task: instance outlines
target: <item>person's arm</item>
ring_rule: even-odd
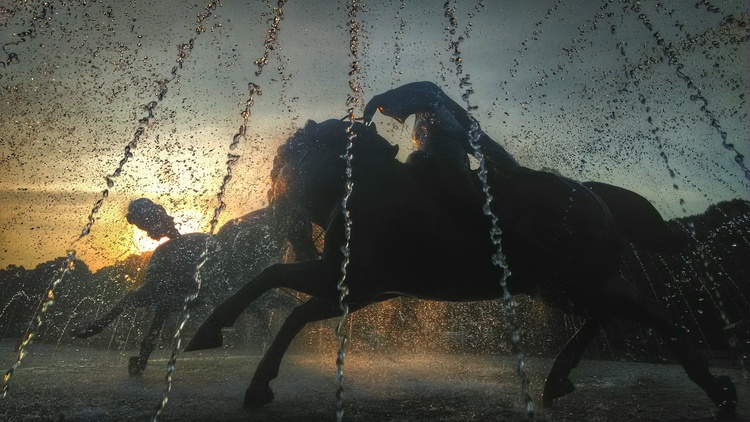
[[[475,155],[469,138],[472,129],[478,131],[478,144],[488,163],[499,171],[510,171],[520,166],[513,156],[484,132],[478,122],[462,107],[445,94],[439,86],[430,82],[413,82],[375,96],[366,105],[364,113],[364,120],[369,123],[377,111],[402,123],[410,116],[415,114],[422,115],[417,124],[427,125],[427,130],[434,132],[434,136],[443,139],[451,139],[460,144],[466,154]]]

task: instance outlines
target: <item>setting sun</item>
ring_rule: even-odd
[[[205,215],[197,210],[182,210],[169,213],[174,217],[175,225],[181,234],[191,233],[204,231],[201,226],[201,221]],[[145,232],[134,225],[132,226],[133,234],[133,241],[138,253],[141,253],[155,250],[160,244],[164,243],[169,239],[163,238],[157,241],[149,237]]]
[[[133,233],[133,241],[138,253],[141,253],[155,250],[159,245],[167,241],[167,238],[163,238],[158,241],[150,238],[146,233],[147,232],[141,230],[137,227],[133,225],[132,227]]]

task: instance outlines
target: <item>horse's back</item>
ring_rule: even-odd
[[[490,220],[476,203],[447,205],[435,193],[440,187],[424,186],[424,178],[416,178],[406,164],[362,162],[354,170],[354,189],[350,205],[352,224],[351,268],[357,276],[368,280],[359,288],[375,291],[369,283],[375,283],[381,289],[424,298],[460,301],[486,299],[500,294],[499,279],[503,270],[492,265],[492,255],[496,251],[490,240]],[[516,285],[533,284],[555,278],[575,281],[582,286],[610,275],[616,268],[623,244],[607,206],[580,183],[550,174],[524,169],[492,179],[493,207],[503,231],[503,245],[511,270],[520,281]],[[471,223],[456,222],[455,206],[465,206],[463,214]],[[341,222],[334,222],[334,232],[342,233],[336,228]]]
[[[171,240],[159,246],[154,252],[148,265],[145,284],[137,291],[139,295],[151,298],[155,305],[168,308],[170,310],[179,310],[184,302],[185,297],[195,291],[195,283],[194,278],[197,265],[206,246],[207,233],[189,233]],[[218,257],[215,242],[209,252],[209,257],[204,272],[203,278],[210,281],[204,285],[206,293],[210,291],[211,287],[206,287],[212,282],[210,274],[215,267],[214,262]]]
[[[498,280],[501,273],[499,269],[489,267],[492,250],[488,224],[480,223],[486,230],[470,230],[471,225],[456,224],[454,212],[435,196],[435,186],[425,186],[424,181],[417,177],[410,166],[395,160],[363,160],[358,162],[353,172],[354,185],[349,207],[352,222],[351,241],[351,260],[352,282],[360,285],[351,287],[352,292],[368,294],[388,292],[423,298],[460,301],[486,299],[500,294]],[[335,246],[328,251],[338,257],[343,224],[339,216],[326,234],[326,243]],[[480,221],[485,218],[480,207],[468,212],[474,220]]]
[[[499,223],[505,234],[510,265],[515,266],[526,272],[540,271],[540,263],[554,267],[548,270],[568,278],[573,270],[581,277],[597,278],[607,276],[616,265],[623,247],[623,240],[607,207],[599,198],[578,182],[549,173],[520,168],[512,173],[492,176],[490,181],[494,198],[493,207],[499,219]]]
[[[669,252],[677,252],[688,243],[686,238],[681,238],[670,230],[660,214],[649,200],[634,192],[617,186],[599,182],[585,182],[582,184],[590,189],[605,202],[612,214],[618,228],[626,239],[641,248],[658,251]]]
[[[225,274],[229,275],[240,272],[247,272],[256,273],[271,264],[281,260],[285,243],[285,231],[276,224],[274,212],[271,208],[266,207],[244,215],[225,224],[219,231],[216,236],[222,252],[222,269]]]

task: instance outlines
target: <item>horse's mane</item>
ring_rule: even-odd
[[[351,126],[352,131],[356,136],[353,141],[353,152],[357,154],[378,155],[384,155],[393,158],[398,152],[398,145],[392,145],[385,139],[378,135],[374,124],[367,125],[357,122],[352,125],[346,120],[332,119],[319,123],[309,119],[303,128],[298,129],[285,143],[279,146],[275,155],[271,172],[271,187],[268,192],[269,203],[273,203],[274,187],[282,169],[287,165],[292,164],[305,158],[312,149],[327,150],[340,156],[345,153],[349,135],[346,130]]]

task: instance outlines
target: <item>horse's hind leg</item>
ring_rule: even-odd
[[[342,315],[337,301],[326,298],[313,297],[306,302],[296,307],[286,319],[258,366],[246,391],[244,403],[244,408],[256,408],[269,403],[275,398],[268,383],[278,376],[279,368],[284,355],[288,347],[294,338],[308,323],[327,319]]]
[[[577,366],[586,348],[597,335],[603,324],[600,320],[590,319],[586,319],[583,324],[576,332],[557,355],[555,359],[545,382],[542,397],[544,406],[551,406],[553,400],[573,392],[575,388],[568,377],[571,370]]]
[[[336,286],[337,279],[340,275],[338,267],[324,260],[318,260],[292,264],[275,264],[265,269],[258,275],[233,295],[218,306],[201,325],[188,344],[185,351],[192,351],[220,347],[223,341],[221,329],[225,327],[231,327],[243,311],[255,300],[267,291],[273,288],[285,287],[314,296],[335,299],[339,296]]]
[[[152,320],[146,335],[142,340],[140,346],[140,353],[136,356],[131,356],[129,359],[128,371],[130,376],[141,376],[148,362],[148,358],[155,348],[157,340],[162,329],[165,320],[168,315],[168,311],[157,309]]]
[[[98,319],[92,322],[74,327],[69,332],[70,336],[77,338],[87,338],[100,333],[102,331],[119,315],[127,308],[131,307],[140,301],[139,291],[134,291],[129,293],[122,299],[108,312]]]
[[[683,367],[690,379],[703,389],[712,401],[725,413],[734,413],[737,401],[736,388],[728,376],[713,376],[709,371],[707,361],[698,355],[687,340],[684,332],[673,323],[660,305],[639,292],[628,282],[619,276],[609,280],[602,285],[600,306],[609,313],[656,329],[667,342],[670,349],[676,358]]]

